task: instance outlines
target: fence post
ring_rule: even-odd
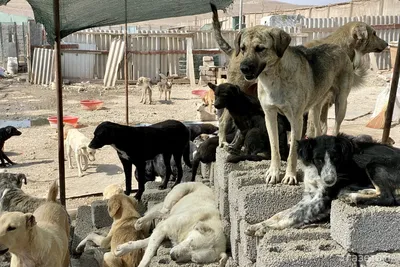
[[[189,78],[191,86],[195,86],[195,76],[194,69],[193,50],[193,40],[190,36],[190,38],[186,38],[187,44],[187,67],[188,71],[187,75]]]

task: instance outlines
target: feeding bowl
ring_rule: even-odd
[[[195,89],[197,90],[192,90],[192,94],[197,95],[201,97],[204,97],[208,90],[202,89]]]
[[[75,116],[63,116],[63,121],[65,124],[69,124],[76,128],[77,124],[79,118]],[[47,118],[51,127],[56,128],[57,128],[57,116],[52,116]]]
[[[81,107],[86,110],[95,110],[100,109],[103,105],[104,102],[100,100],[82,100],[81,102],[80,100]]]

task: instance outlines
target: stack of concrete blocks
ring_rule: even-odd
[[[202,66],[199,67],[200,75],[200,79],[199,84],[203,85],[207,85],[208,82],[215,84],[216,82],[217,67],[214,64],[214,60],[212,56],[204,56],[203,59]]]
[[[357,207],[346,204],[338,199],[332,202],[331,215],[331,237],[346,250],[357,255],[358,262],[358,266],[367,267],[389,267],[400,266],[400,207],[379,207],[375,206],[361,207]]]

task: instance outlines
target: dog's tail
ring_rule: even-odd
[[[354,77],[353,84],[352,88],[358,88],[365,84],[365,81],[368,74],[369,65],[367,61],[362,59],[361,57],[362,57],[357,51],[353,62],[354,73]]]
[[[186,165],[190,168],[192,168],[192,164],[190,160],[190,142],[188,138],[188,141],[184,149],[183,155],[183,159]]]
[[[232,163],[238,163],[238,162],[247,160],[250,161],[258,161],[267,160],[271,159],[264,156],[258,155],[229,155],[227,158],[227,162]]]
[[[48,192],[47,199],[45,200],[52,202],[56,202],[56,201],[58,194],[58,185],[57,180],[55,180],[50,187]]]
[[[218,17],[218,14],[216,6],[212,3],[210,3],[213,14],[213,26],[215,38],[218,44],[222,51],[230,57],[233,53],[233,49],[227,42],[223,37],[221,33],[221,24]]]

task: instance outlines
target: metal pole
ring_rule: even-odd
[[[124,36],[125,42],[124,64],[124,68],[125,88],[125,100],[126,118],[126,125],[129,125],[129,116],[128,97],[128,38],[127,15],[127,0],[125,0],[125,32]]]
[[[400,65],[400,47],[398,47],[397,50],[393,73],[389,98],[386,112],[384,128],[382,136],[382,143],[386,144],[389,137],[392,119],[394,107],[396,99],[396,94],[398,86],[399,79]],[[399,40],[398,45],[400,45],[400,37]]]
[[[239,13],[239,31],[242,30],[242,26],[243,22],[242,23],[243,13],[243,0],[240,0]]]
[[[58,152],[59,174],[60,198],[61,204],[65,206],[65,176],[64,153],[64,145],[63,122],[63,112],[62,89],[61,61],[61,49],[60,40],[61,42],[60,33],[60,27],[59,0],[53,0],[54,27],[55,39],[55,43],[54,47],[55,51],[55,81],[57,96],[57,118],[58,140]]]

